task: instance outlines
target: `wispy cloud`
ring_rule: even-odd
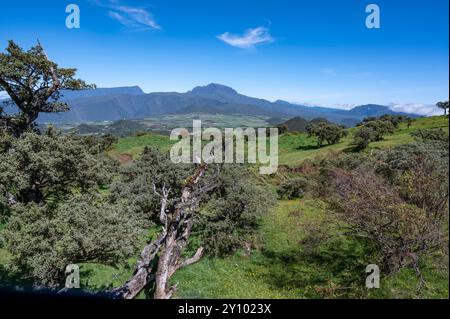
[[[123,5],[117,0],[107,0],[109,1],[94,0],[94,3],[109,10],[108,11],[109,17],[117,21],[128,28],[135,29],[147,30],[154,29],[158,30],[162,28],[158,25],[151,12],[144,8],[140,7],[135,7]]]
[[[247,29],[243,35],[238,35],[227,32],[217,36],[217,38],[230,45],[238,48],[245,49],[249,49],[253,48],[257,45],[265,44],[266,43],[270,43],[274,41],[274,39],[271,35],[269,29],[261,26],[260,27]]]

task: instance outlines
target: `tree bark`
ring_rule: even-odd
[[[114,290],[113,293],[117,297],[125,299],[132,299],[153,280],[155,281],[155,299],[170,299],[176,289],[176,286],[168,287],[168,282],[171,277],[178,269],[196,262],[203,256],[203,247],[199,248],[193,257],[180,261],[182,253],[188,242],[193,224],[193,218],[200,201],[198,191],[198,185],[206,170],[206,165],[198,165],[193,175],[183,188],[181,197],[179,202],[171,213],[166,211],[170,189],[163,187],[161,193],[158,193],[155,186],[153,191],[161,197],[161,203],[160,218],[164,226],[163,230],[156,240],[144,247],[134,275],[125,285]],[[158,263],[155,276],[153,273],[152,262],[158,254],[160,252]]]

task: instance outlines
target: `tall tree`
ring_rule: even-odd
[[[25,51],[11,40],[9,43],[5,53],[0,53],[0,90],[5,91],[11,99],[5,102],[6,106],[17,106],[17,113],[13,115],[9,115],[4,112],[4,108],[0,108],[0,124],[7,127],[15,136],[19,136],[26,131],[30,131],[34,128],[36,119],[38,118],[39,113],[50,113],[67,111],[69,107],[66,103],[59,102],[60,94],[60,90],[78,90],[90,88],[94,88],[96,86],[87,84],[82,80],[75,78],[76,69],[72,68],[61,68],[54,62],[50,61],[47,57],[43,48],[39,42],[29,50]]]
[[[435,105],[438,107],[444,110],[444,115],[447,115],[447,109],[449,109],[449,101],[444,101],[446,102],[439,102]]]

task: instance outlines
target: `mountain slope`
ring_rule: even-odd
[[[208,84],[210,85],[197,87],[185,93],[170,92],[166,93],[152,93],[146,94],[138,87],[129,87],[63,92],[63,98],[71,107],[70,111],[58,114],[43,114],[38,118],[39,123],[78,123],[100,121],[115,121],[123,119],[134,119],[169,114],[185,114],[192,113],[260,115],[271,117],[288,118],[299,116],[308,121],[318,117],[347,126],[353,126],[367,116],[378,116],[384,114],[401,114],[416,117],[415,115],[394,112],[386,106],[374,105],[366,105],[357,107],[350,111],[346,110],[321,107],[312,107],[293,104],[280,100],[274,102],[246,96],[229,87],[218,84]]]

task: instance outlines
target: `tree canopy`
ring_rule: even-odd
[[[18,136],[33,129],[36,121],[40,113],[49,113],[60,112],[68,110],[68,104],[59,101],[61,90],[78,90],[90,88],[94,88],[96,86],[87,84],[82,80],[75,78],[76,72],[76,68],[61,68],[54,62],[49,60],[43,48],[39,42],[27,51],[25,51],[13,41],[9,41],[9,43],[5,53],[0,53],[0,89],[4,91],[9,95],[10,99],[6,101],[4,107],[0,107],[0,123],[8,128],[14,135]],[[9,115],[4,111],[7,106],[15,106],[17,109],[15,114]]]

